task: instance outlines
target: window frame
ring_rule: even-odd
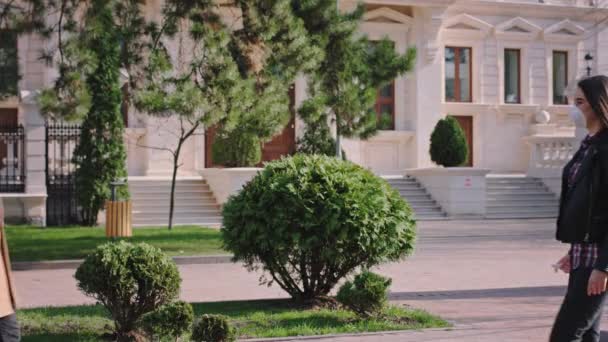
[[[521,49],[517,48],[504,48],[503,55],[504,53],[503,74],[503,89],[504,87],[503,96],[503,102],[506,104],[522,104],[522,66],[521,61],[522,57],[522,53]],[[507,52],[517,52],[517,101],[513,102],[507,101]]]
[[[19,57],[18,38],[18,34],[12,30],[0,29],[0,40],[7,41],[13,41],[14,45],[12,50],[14,50],[14,63],[0,65],[0,72],[1,78],[6,80],[5,83],[0,83],[0,95],[17,96],[19,91],[19,83],[20,79],[19,68]],[[12,36],[10,40],[4,38],[7,37]],[[14,81],[14,84],[8,83]]]
[[[555,59],[556,54],[562,54],[565,58],[564,57],[565,74],[564,81],[565,79],[564,89],[567,89],[568,85],[569,73],[569,51],[565,50],[552,50],[551,59],[551,64],[552,86],[551,103],[554,105],[568,105],[569,103],[568,98],[564,93],[563,97],[565,101],[560,103],[556,102],[556,83],[557,81],[555,75],[556,57]]]
[[[394,79],[391,83],[379,88],[377,91],[376,100],[374,107],[376,114],[377,123],[379,123],[383,114],[381,111],[381,107],[384,105],[390,105],[391,109],[391,126],[390,130],[395,130],[395,82]],[[383,87],[390,87],[390,96],[382,96],[381,94]]]
[[[447,98],[447,92],[445,92],[445,96],[445,102],[456,103],[473,103],[473,47],[456,46],[452,45],[446,45],[444,49],[444,70],[446,69],[445,66],[445,50],[450,49],[454,50],[454,92],[454,99]],[[469,50],[469,95],[467,100],[461,100],[460,73],[460,63],[455,63],[460,60],[461,52],[464,50]],[[445,71],[444,72],[444,91],[445,91],[446,77]]]

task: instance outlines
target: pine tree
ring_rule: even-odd
[[[177,118],[180,126],[177,132],[172,132],[178,139],[173,148],[165,147],[150,147],[164,150],[172,154],[173,160],[173,167],[169,211],[168,229],[172,230],[175,198],[175,188],[180,156],[184,144],[201,127],[215,125],[219,120],[229,116],[234,117],[243,110],[242,103],[252,102],[252,81],[241,77],[236,63],[231,57],[229,47],[230,39],[226,30],[218,29],[218,24],[209,20],[199,21],[194,8],[190,13],[180,12],[180,16],[193,16],[198,20],[191,22],[189,34],[192,39],[192,55],[190,61],[179,60],[179,56],[173,58],[161,42],[147,61],[147,78],[144,88],[136,95],[136,105],[153,116]],[[165,10],[165,28],[183,20],[176,17],[178,8],[170,5]],[[179,25],[169,29],[177,35],[182,35],[186,33],[179,31],[187,25]]]
[[[99,211],[110,196],[110,182],[127,176],[125,164],[126,154],[123,141],[124,124],[119,109],[121,101],[121,95],[119,84],[120,53],[117,32],[107,0],[94,0],[89,10],[87,25],[87,33],[89,50],[96,59],[96,66],[92,72],[86,75],[86,85],[91,95],[91,104],[90,109],[82,124],[80,140],[74,154],[74,161],[77,166],[77,170],[75,175],[77,192],[82,211],[83,223],[87,225],[96,225]],[[119,196],[128,197],[128,190],[123,187],[119,189]]]
[[[313,0],[301,2],[294,0],[292,6],[296,15],[302,19],[311,37],[311,41],[324,51],[324,58],[310,75],[309,88],[318,89],[317,94],[328,105],[317,115],[308,115],[309,118],[319,118],[324,116],[329,119],[306,122],[313,127],[317,127],[327,121],[335,123],[336,131],[335,153],[339,158],[342,153],[340,137],[367,139],[377,132],[377,123],[376,114],[373,108],[376,99],[377,89],[390,83],[398,76],[412,69],[415,58],[415,50],[410,48],[404,56],[396,53],[392,42],[386,39],[374,43],[366,37],[357,38],[357,31],[365,9],[361,4],[354,12],[340,13],[334,0]],[[307,130],[304,137],[312,141],[315,131]],[[323,136],[318,144],[323,145],[327,144],[327,139]]]
[[[446,167],[453,167],[460,166],[466,163],[469,157],[469,153],[465,133],[456,119],[451,116],[447,117],[438,121],[430,137],[430,154],[432,161],[439,165]]]
[[[232,54],[239,67],[242,77],[253,81],[249,90],[251,95],[244,101],[240,101],[241,111],[235,111],[220,122],[218,134],[221,138],[216,141],[214,160],[218,157],[224,164],[234,166],[252,166],[259,163],[261,144],[270,140],[284,129],[291,117],[288,90],[299,72],[307,72],[315,68],[323,56],[322,50],[312,42],[302,20],[294,15],[290,0],[262,1],[236,0],[235,4],[243,14],[243,28],[232,33]],[[237,148],[242,145],[242,150],[227,154],[219,152],[226,148]],[[243,157],[238,160],[225,160],[229,155]],[[240,145],[232,145],[236,141]]]

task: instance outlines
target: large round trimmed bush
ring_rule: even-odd
[[[116,337],[118,341],[128,341],[139,335],[137,326],[138,322],[143,315],[154,310],[164,304],[171,302],[178,296],[181,281],[177,267],[171,258],[167,256],[159,249],[144,243],[134,244],[122,241],[116,243],[107,243],[100,246],[91,254],[87,256],[83,263],[78,268],[75,275],[80,290],[87,295],[96,299],[107,309],[114,320]]]
[[[237,194],[230,198],[223,208],[224,227],[222,234],[225,248],[233,253],[235,261],[241,261],[252,270],[260,264],[269,276],[262,279],[262,283],[276,283],[294,298],[308,301],[326,296],[339,281],[358,267],[371,267],[384,262],[400,260],[412,251],[415,237],[415,225],[410,208],[397,192],[384,181],[367,170],[350,162],[319,155],[297,155],[270,163]]]
[[[431,160],[437,164],[447,167],[461,166],[467,162],[469,153],[466,138],[463,130],[457,120],[448,115],[446,118],[439,120],[432,133],[431,138],[430,152]]]

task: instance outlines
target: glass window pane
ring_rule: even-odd
[[[567,53],[560,51],[554,51],[553,54],[553,98],[554,104],[567,104],[566,89],[568,80],[567,71]]]
[[[382,97],[386,97],[388,98],[392,97],[392,84],[389,84],[389,85],[382,87],[380,91],[380,96]]]
[[[0,30],[0,94],[9,94],[16,95],[19,77],[18,68],[17,36],[13,31]]]
[[[504,99],[505,103],[520,103],[520,96],[519,92],[520,84],[520,78],[519,61],[520,55],[519,50],[505,50],[504,63],[505,95],[504,93],[505,98]]]
[[[459,100],[462,102],[471,102],[471,92],[470,87],[471,81],[470,76],[471,78],[471,50],[468,48],[464,48],[460,50],[459,76],[460,88],[460,96]]]
[[[454,48],[446,47],[445,52],[445,93],[446,101],[453,101],[456,99],[455,88],[455,62],[454,64],[455,53]]]
[[[392,113],[393,109],[392,105],[388,104],[382,104],[380,107],[380,114],[385,115],[391,115],[392,117]]]

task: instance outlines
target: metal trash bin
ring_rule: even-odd
[[[110,238],[123,237],[132,237],[132,205],[130,200],[118,200],[116,194],[116,187],[126,185],[126,181],[116,181],[111,183],[110,182],[112,193],[111,200],[106,201],[106,237]]]

